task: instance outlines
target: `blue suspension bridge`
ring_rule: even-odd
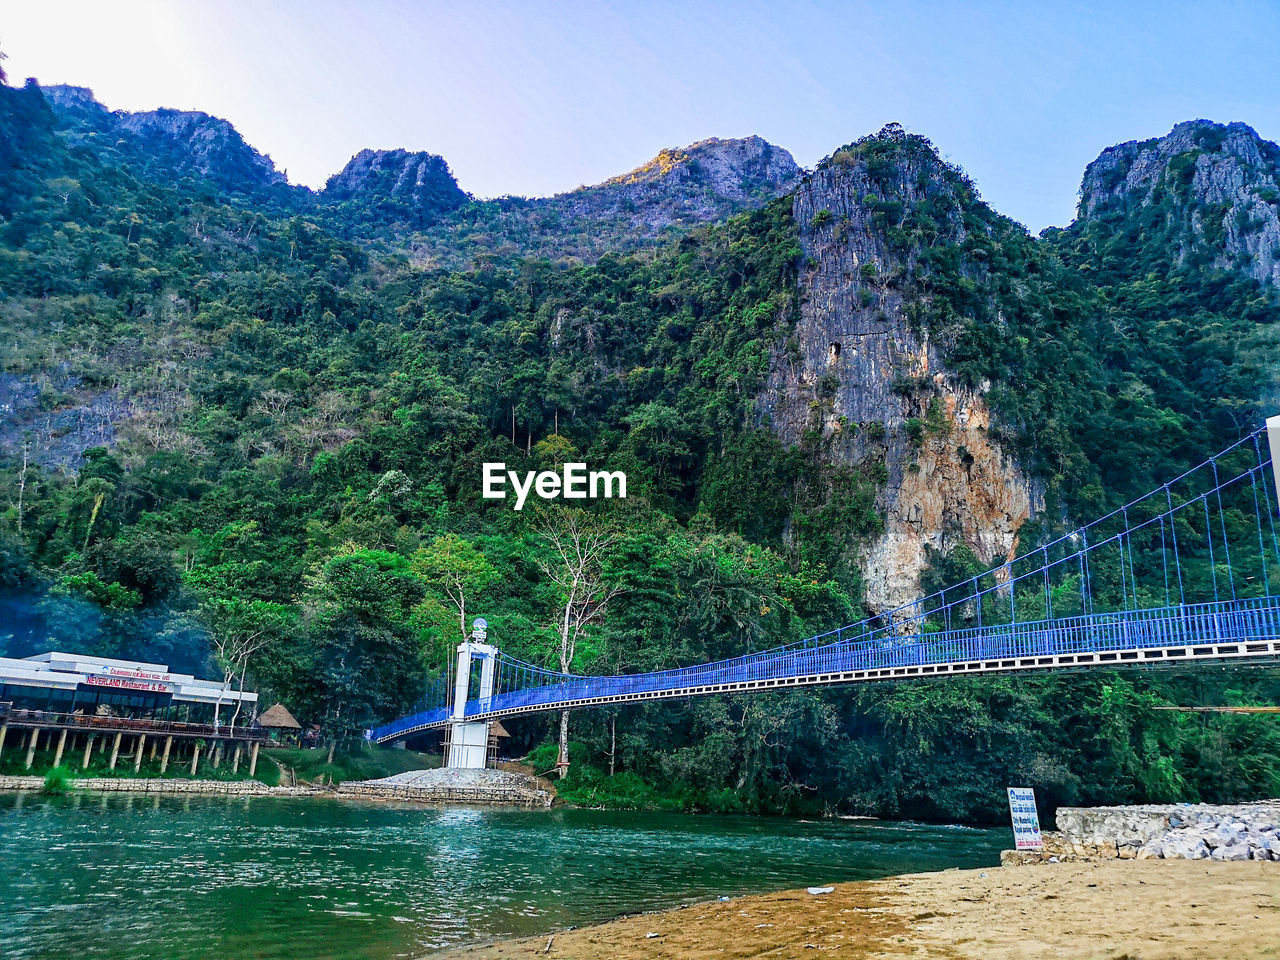
[[[1005,672],[1215,662],[1280,663],[1280,416],[1207,461],[1098,520],[1027,550],[1020,556],[972,578],[879,615],[792,644],[715,662],[632,675],[590,676],[559,672],[510,657],[483,642],[459,645],[456,677],[442,677],[415,713],[367,732],[370,741],[386,743],[422,732],[449,728],[452,766],[482,766],[489,723],[502,718],[600,705],[812,686]]]

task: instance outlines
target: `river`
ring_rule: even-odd
[[[463,943],[526,935],[719,896],[960,866],[995,865],[1008,832],[857,820],[801,820],[576,810],[537,811],[368,805],[326,800],[181,798],[81,794],[59,797],[0,793],[0,955],[9,960],[91,958],[163,960],[277,958],[392,960]]]

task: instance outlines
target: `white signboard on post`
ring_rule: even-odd
[[[1033,789],[1010,787],[1008,793],[1016,850],[1040,850],[1044,848]]]

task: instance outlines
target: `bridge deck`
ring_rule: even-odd
[[[727,693],[775,690],[796,687],[1018,671],[1091,668],[1255,659],[1280,659],[1280,596],[1227,601],[949,630],[924,635],[838,642],[647,674],[605,677],[567,677],[556,682],[512,690],[466,704],[467,720],[492,720],[553,710]],[[444,707],[408,716],[372,731],[369,738],[379,743],[448,725],[449,711]]]

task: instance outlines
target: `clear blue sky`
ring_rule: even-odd
[[[362,147],[422,148],[445,156],[463,188],[481,196],[549,194],[625,172],[664,148],[712,136],[762,135],[810,166],[837,147],[894,120],[933,139],[945,156],[968,171],[991,204],[1034,229],[1071,220],[1082,169],[1105,145],[1162,134],[1182,119],[1244,120],[1269,139],[1280,138],[1280,1],[1235,3],[1121,2],[1086,4],[1000,3],[668,2],[277,2],[235,0],[140,3],[42,1],[9,4],[0,25],[11,83],[27,77],[91,87],[110,108],[148,109],[160,106],[199,109],[228,119],[294,181],[318,187]]]

